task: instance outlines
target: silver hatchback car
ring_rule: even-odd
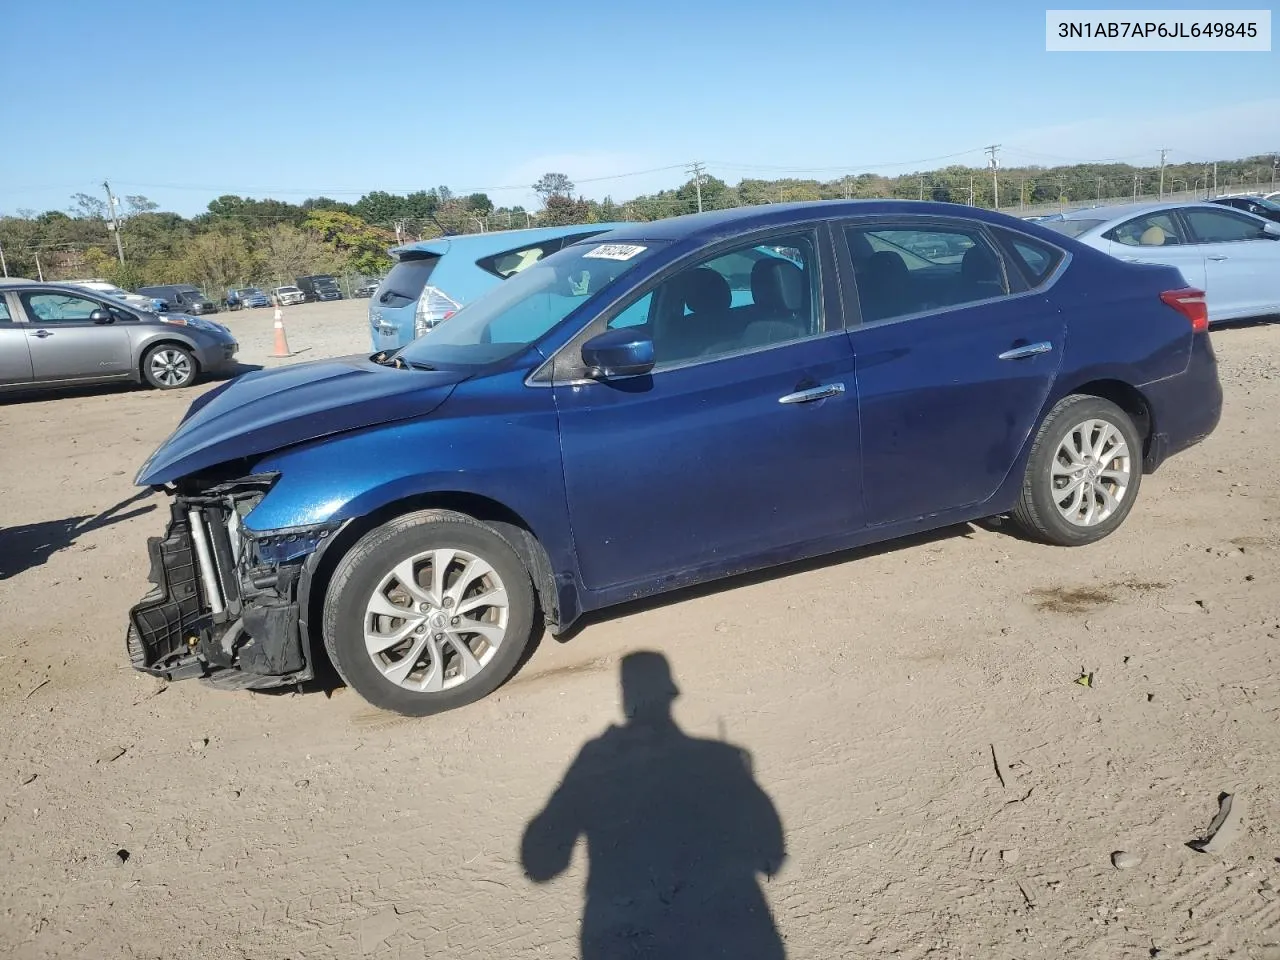
[[[69,284],[7,279],[0,282],[0,392],[58,385],[132,380],[161,389],[172,389],[193,384],[201,374],[232,367],[239,344],[225,326],[206,319],[178,314],[155,314],[105,295]]]

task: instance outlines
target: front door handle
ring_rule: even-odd
[[[43,339],[53,335],[51,332],[43,329],[38,330],[34,331],[33,335],[38,338]]]
[[[811,402],[839,395],[845,393],[845,386],[841,381],[822,385],[787,394],[779,398],[779,402],[786,404]]]
[[[1225,261],[1229,259],[1229,257],[1225,255],[1216,255],[1208,257],[1208,260],[1218,262]]]
[[[998,359],[1005,360],[1021,359],[1049,352],[1054,348],[1051,342],[1038,342],[1008,350],[998,355]]]

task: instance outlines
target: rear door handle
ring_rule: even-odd
[[[1229,259],[1229,257],[1225,255],[1216,255],[1208,257],[1208,260],[1218,262],[1225,261]]]
[[[43,329],[40,329],[33,332],[33,335],[38,338],[43,339],[53,335],[51,332]]]
[[[822,385],[788,394],[779,398],[779,402],[785,404],[811,402],[839,395],[845,393],[845,385],[841,382]]]
[[[1008,350],[998,355],[998,359],[1005,360],[1012,360],[1025,358],[1049,352],[1054,348],[1051,342],[1038,342]]]

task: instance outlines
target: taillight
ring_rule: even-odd
[[[1166,304],[1185,316],[1190,322],[1194,333],[1201,333],[1207,331],[1209,327],[1208,311],[1204,291],[1190,287],[1162,292],[1159,298]]]
[[[460,308],[460,304],[436,287],[427,285],[419,297],[415,311],[415,338],[422,335]]]

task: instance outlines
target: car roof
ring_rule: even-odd
[[[83,286],[77,281],[43,281],[12,277],[0,278],[0,287],[33,287],[53,289],[64,289],[82,294],[86,292],[92,292],[103,293]]]
[[[995,223],[1023,230],[1037,229],[1035,224],[1004,213],[962,204],[909,200],[826,200],[747,206],[687,215],[651,222],[632,222],[595,239],[608,242],[623,242],[653,240],[706,242],[752,230],[786,226],[818,219],[858,216],[894,216],[898,215],[958,217]]]
[[[543,240],[554,239],[587,231],[607,232],[617,228],[627,226],[626,222],[601,223],[508,230],[485,233],[455,235],[430,239],[394,247],[390,251],[393,256],[399,256],[407,252],[420,252],[433,253],[443,256],[446,252],[455,250],[473,257],[482,257],[490,253],[496,253]]]
[[[1079,209],[1065,212],[1063,218],[1069,220],[1079,220],[1084,219],[1106,221],[1125,219],[1157,211],[1212,206],[1209,202],[1199,201],[1166,201],[1129,204],[1119,204]]]

